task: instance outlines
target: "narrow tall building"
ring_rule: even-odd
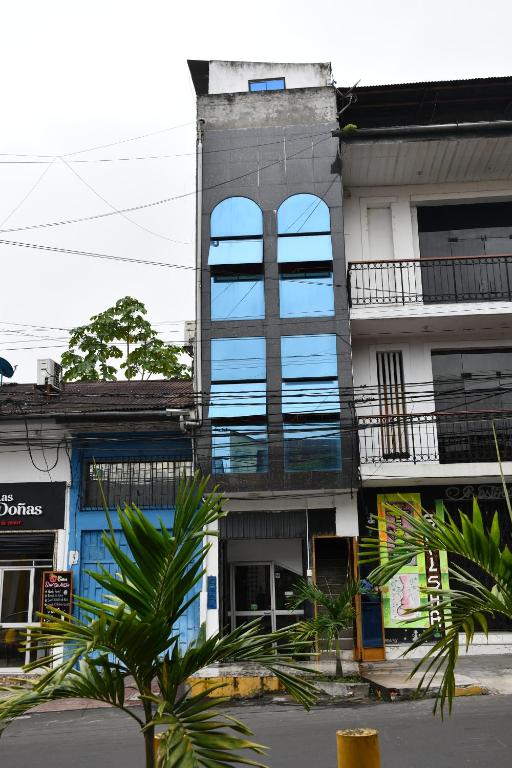
[[[197,462],[226,495],[227,516],[221,523],[218,556],[218,584],[210,583],[208,631],[219,625],[235,627],[259,615],[269,630],[283,627],[300,618],[303,612],[288,609],[295,581],[304,575],[338,590],[352,574],[354,565],[353,541],[358,529],[354,470],[357,466],[353,439],[352,382],[343,228],[341,166],[338,140],[332,135],[338,126],[336,94],[329,64],[290,64],[211,61],[188,61],[197,96],[198,133],[196,382],[202,411],[197,443]],[[350,630],[346,646],[353,644]]]

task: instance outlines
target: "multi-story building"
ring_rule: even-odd
[[[281,628],[302,614],[288,609],[294,583],[302,575],[328,581],[334,590],[353,573],[353,541],[358,531],[352,431],[353,414],[347,396],[352,387],[339,147],[332,133],[338,127],[336,95],[329,64],[292,64],[207,61],[188,62],[197,95],[198,136],[196,385],[202,401],[202,425],[197,434],[197,464],[226,495],[227,517],[221,522],[219,548],[219,614],[211,613],[211,624],[235,627],[259,615],[268,628]]]
[[[190,476],[193,456],[191,435],[185,428],[193,403],[191,381],[135,381],[67,383],[64,387],[54,378],[47,382],[43,377],[38,384],[3,383],[0,393],[0,672],[18,670],[30,659],[30,651],[20,648],[20,639],[27,628],[37,622],[37,614],[42,608],[41,582],[44,571],[67,571],[75,594],[95,599],[101,598],[102,590],[88,572],[101,566],[110,570],[116,567],[101,537],[108,524],[103,501],[108,503],[112,523],[120,542],[124,541],[116,509],[125,502],[136,503],[156,526],[162,519],[171,529],[177,485],[183,474]],[[194,639],[207,616],[207,580],[196,586],[200,596],[184,613],[177,628],[183,650]],[[58,367],[50,361],[44,361],[53,372]]]
[[[341,124],[355,124],[358,129],[342,132],[345,238],[349,284],[355,407],[357,411],[360,452],[360,528],[363,533],[372,517],[377,518],[381,533],[392,545],[393,521],[385,512],[389,502],[434,515],[469,510],[476,496],[488,522],[497,509],[504,537],[512,533],[497,461],[493,432],[494,425],[507,479],[512,475],[512,126],[511,97],[512,77],[490,79],[410,84],[358,88],[355,95],[340,98]],[[417,604],[421,585],[438,586],[446,582],[446,555],[433,553],[405,568],[382,592],[382,615],[388,657],[425,625],[424,619],[403,627],[404,610]],[[384,646],[379,600],[367,598],[366,646],[369,657]],[[491,620],[489,638],[477,636],[478,643],[491,653],[510,648],[512,625],[496,618]]]

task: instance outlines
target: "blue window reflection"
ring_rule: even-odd
[[[238,381],[234,383],[212,383],[210,398],[209,418],[239,418],[249,416],[266,416],[266,382]]]
[[[249,80],[249,91],[254,92],[272,90],[280,90],[285,89],[285,78],[272,78],[265,80]]]
[[[210,235],[211,239],[226,237],[252,237],[263,234],[263,218],[261,209],[256,202],[244,197],[230,197],[219,203],[213,210],[211,214]]]
[[[212,210],[210,222],[210,233],[209,264],[215,265],[245,263],[261,263],[263,259],[263,220],[262,211],[256,202],[244,197],[232,197],[224,200]]]
[[[284,424],[284,466],[286,472],[307,471],[333,471],[341,469],[341,437],[340,422],[313,422],[297,424]]]
[[[262,239],[251,239],[241,240],[213,240],[210,242],[208,263],[214,265],[246,264],[261,263],[263,260],[263,243]]]
[[[268,472],[268,446],[266,425],[250,425],[246,424],[240,425],[223,425],[215,424],[212,429],[212,470],[214,474]]]
[[[310,194],[297,194],[288,198],[282,203],[277,212],[278,230],[278,235],[303,234],[331,233],[329,209],[325,202],[317,196]]]
[[[261,319],[265,318],[264,285],[263,278],[252,275],[216,275],[211,278],[211,320]]]
[[[333,272],[295,272],[293,273],[281,273],[280,278],[280,314],[281,318],[294,317],[334,316]]]
[[[326,378],[337,378],[336,338],[335,334],[317,334],[313,335],[284,336],[281,340],[282,374],[283,379]]]
[[[253,381],[266,380],[266,348],[265,339],[261,337],[242,337],[238,338],[225,338],[211,339],[211,381]]]
[[[321,198],[311,194],[299,194],[287,198],[277,211],[278,229],[278,261],[282,263],[313,261],[327,261],[332,260],[332,245],[330,233],[330,219],[329,208]]]
[[[304,380],[284,381],[282,387],[282,413],[287,414],[299,414],[303,413],[320,414],[338,413],[340,409],[340,400],[338,383],[337,379],[316,381]]]
[[[332,244],[330,235],[309,235],[302,237],[298,236],[288,237],[279,237],[278,242],[278,261],[281,263],[321,261],[332,261],[333,257],[332,252]]]

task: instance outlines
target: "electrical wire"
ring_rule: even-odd
[[[291,154],[284,158],[280,158],[265,165],[259,166],[251,170],[239,175],[214,184],[209,186],[150,202],[93,215],[65,220],[41,223],[6,229],[0,229],[0,233],[8,233],[61,226],[101,219],[118,214],[122,214],[131,213],[135,211],[143,210],[162,205],[202,193],[213,190],[251,176],[276,165],[287,161],[301,154],[307,150],[313,149],[320,144],[331,139],[331,133],[315,142],[312,142],[311,146],[304,147],[296,152]]]

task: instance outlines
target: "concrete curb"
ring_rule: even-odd
[[[418,691],[417,686],[407,684],[399,686],[390,686],[369,677],[362,675],[363,679],[369,684],[371,694],[378,700],[391,702],[426,698],[431,699],[436,698],[439,692],[439,686],[434,685],[425,690]],[[466,684],[458,684],[455,688],[455,697],[463,697],[484,695],[488,695],[492,692],[487,688],[477,683],[470,682]]]

